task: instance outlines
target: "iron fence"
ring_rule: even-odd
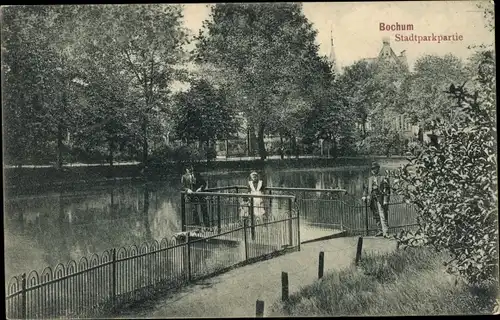
[[[95,254],[88,259],[84,257],[78,263],[71,261],[66,265],[58,264],[53,271],[50,267],[44,269],[41,274],[35,271],[12,278],[6,289],[6,304],[7,318],[11,319],[73,317],[90,317],[102,314],[103,310],[111,310],[125,302],[137,301],[146,297],[152,292],[178,287],[195,280],[211,276],[231,268],[287,251],[300,249],[299,216],[295,211],[290,211],[284,216],[275,216],[261,222],[257,221],[252,225],[249,218],[245,218],[241,227],[208,236],[188,232],[179,234],[176,238],[168,239],[164,238],[160,242],[146,243],[140,246],[107,250],[100,255]]]
[[[377,231],[377,224],[368,202],[348,193],[343,189],[286,188],[282,187],[267,187],[266,194],[275,196],[291,195],[295,196],[294,209],[300,211],[301,227],[303,232],[302,241],[307,241],[324,236],[326,232],[342,232],[346,235],[374,235]],[[395,233],[401,230],[410,230],[419,227],[416,220],[417,214],[415,206],[405,202],[401,196],[392,194],[388,209],[389,233]],[[227,187],[212,188],[206,191],[214,192],[237,193],[248,189],[244,186],[225,186]]]

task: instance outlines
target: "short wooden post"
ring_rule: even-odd
[[[286,272],[282,272],[282,277],[281,275],[282,283],[282,301],[288,301],[289,297],[289,290],[288,273]]]
[[[288,199],[288,214],[289,218],[288,222],[289,228],[289,246],[292,247],[293,245],[293,233],[292,226],[293,228],[292,213],[292,199]]]
[[[359,237],[358,239],[357,248],[356,252],[355,265],[358,266],[360,259],[361,261],[361,257],[363,242],[363,237]]]
[[[264,309],[264,301],[258,300],[256,300],[256,317],[263,317]]]
[[[254,204],[253,197],[250,197],[250,206],[249,211],[250,209],[251,227],[251,236],[252,240],[255,240],[255,226],[254,209]]]
[[[186,209],[185,202],[186,198],[184,192],[181,192],[181,231],[184,232],[186,231]]]
[[[247,217],[243,218],[244,241],[245,255],[245,261],[249,260],[248,259],[248,247],[247,232],[248,222],[246,218]]]
[[[221,201],[220,196],[217,196],[217,226],[218,232],[220,235],[221,229]]]
[[[21,277],[21,318],[23,319],[27,319],[27,310],[26,306],[27,302],[26,295],[26,273],[23,273]]]
[[[321,279],[323,277],[324,271],[324,253],[322,250],[319,254],[319,258],[318,273],[318,279]]]
[[[187,258],[187,270],[188,282],[191,282],[192,278],[191,261],[191,256],[190,239],[190,235],[188,231],[186,234]]]

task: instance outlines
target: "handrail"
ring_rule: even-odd
[[[269,190],[286,191],[298,191],[319,192],[342,192],[347,193],[347,189],[327,189],[307,188],[285,187],[267,187],[265,188]],[[244,189],[248,187],[247,186],[239,185],[230,185],[230,186],[207,188],[206,190],[212,191],[223,190],[233,189],[240,188]]]
[[[216,187],[212,188],[208,188],[205,190],[212,191],[223,190],[230,189],[234,189],[241,186],[236,185],[232,185],[232,186]]]
[[[345,189],[325,189],[307,188],[303,188],[275,187],[267,187],[266,189],[272,190],[291,191],[301,191],[320,192],[347,192],[347,190]]]
[[[185,191],[181,191],[182,194],[198,196],[214,196],[235,197],[255,197],[264,198],[285,199],[295,199],[295,196],[291,195],[268,195],[264,194],[260,195],[252,194],[237,193],[207,192],[194,192],[188,193]]]

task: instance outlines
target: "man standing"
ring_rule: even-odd
[[[195,178],[193,172],[193,167],[192,165],[185,167],[185,172],[182,176],[181,178],[182,190],[188,193],[192,193],[194,188],[195,180]]]
[[[201,218],[198,214],[194,216],[197,217],[197,221],[201,226],[201,219],[203,220],[203,225],[207,228],[211,227],[211,225],[208,214],[208,209],[206,196],[198,195],[196,201],[200,206]],[[207,188],[207,182],[201,175],[198,171],[194,171],[195,182],[193,187],[194,187],[195,192],[204,192]]]
[[[185,168],[185,174],[181,178],[182,190],[188,193],[186,200],[191,204],[191,210],[195,225],[201,225],[202,221],[206,227],[209,227],[209,220],[207,206],[206,201],[206,197],[198,195],[191,195],[191,193],[196,192],[201,192],[205,190],[207,186],[206,182],[199,173],[195,172],[195,171],[192,165]],[[202,218],[200,217],[200,213],[198,210],[198,204],[201,210]]]
[[[380,166],[377,162],[373,162],[371,168],[371,173],[368,180],[368,184],[364,186],[364,193],[362,199],[368,203],[373,216],[376,221],[378,229],[376,236],[381,236],[388,237],[388,206],[390,198],[390,186],[389,179],[385,176],[379,174]]]

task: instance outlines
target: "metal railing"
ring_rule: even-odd
[[[266,194],[260,195],[239,193],[235,192],[215,192],[218,191],[225,191],[227,188],[218,188],[203,192],[193,192],[191,193],[181,192],[181,221],[182,231],[197,229],[216,229],[218,233],[235,228],[242,225],[243,218],[248,217],[252,230],[256,221],[265,221],[274,216],[281,216],[286,213],[290,218],[295,208],[295,197],[291,195],[270,195]]]
[[[78,263],[71,261],[66,265],[58,264],[53,271],[49,266],[39,273],[35,271],[12,278],[6,289],[6,314],[9,319],[72,317],[92,317],[113,309],[125,302],[131,302],[146,298],[156,291],[179,287],[195,280],[211,276],[229,269],[291,250],[300,250],[300,237],[299,216],[294,210],[285,215],[272,217],[264,222],[255,222],[252,226],[248,218],[243,219],[243,225],[232,230],[209,236],[202,236],[188,232],[179,234],[176,239],[156,241],[138,247],[134,245],[128,248],[113,249],[103,252],[99,257],[96,253],[88,259],[84,257]]]
[[[303,188],[273,187],[267,187],[265,192],[269,195],[293,195],[295,198],[294,208],[300,212],[300,217],[303,228],[309,227],[314,231],[330,231],[334,230],[339,231],[344,231],[345,236],[356,235],[372,235],[376,233],[377,229],[376,222],[367,201],[362,201],[360,196],[359,198],[347,193],[345,189],[325,189]],[[388,205],[388,214],[389,232],[393,233],[403,230],[408,230],[418,228],[416,218],[418,214],[414,205],[406,203],[401,196],[396,195],[392,195],[390,203]],[[208,192],[238,193],[247,190],[247,186],[224,186],[226,187],[209,188]],[[314,237],[314,232],[302,237],[302,241],[311,240],[307,237]],[[323,233],[317,233],[319,238]]]

